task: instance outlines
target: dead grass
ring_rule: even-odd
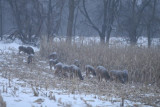
[[[106,67],[109,71],[112,70],[123,70],[125,69],[129,71],[129,82],[133,82],[137,83],[140,82],[146,84],[155,84],[159,86],[160,86],[160,58],[160,49],[158,48],[148,48],[140,47],[134,46],[136,47],[127,46],[121,47],[115,46],[109,47],[100,45],[94,42],[90,42],[90,43],[86,45],[87,44],[73,42],[72,45],[68,44],[64,41],[63,40],[59,42],[54,42],[51,40],[47,43],[45,39],[43,41],[42,39],[40,51],[41,56],[46,57],[52,52],[55,51],[58,53],[58,57],[60,61],[64,63],[71,64],[73,63],[74,59],[78,59],[80,62],[82,71],[84,71],[84,66],[88,64],[92,65],[95,67],[99,65],[102,65]]]
[[[74,59],[78,59],[81,63],[81,69],[84,70],[84,65],[89,64],[93,65],[95,67],[98,65],[104,65],[108,70],[115,69],[127,69],[129,72],[129,83],[125,84],[118,83],[107,81],[109,82],[100,82],[99,84],[96,78],[87,79],[85,77],[83,81],[78,81],[80,79],[72,80],[65,78],[59,78],[55,76],[53,72],[49,70],[48,59],[41,57],[37,52],[35,56],[35,60],[31,66],[27,64],[27,56],[23,54],[22,55],[14,54],[15,53],[2,54],[3,60],[0,65],[3,77],[8,78],[8,82],[14,78],[18,78],[23,81],[28,82],[26,83],[31,84],[39,90],[43,87],[46,90],[54,89],[58,90],[66,90],[65,94],[92,94],[97,95],[97,99],[98,98],[105,101],[110,100],[107,98],[113,98],[117,97],[124,98],[124,100],[128,100],[141,102],[147,104],[154,106],[160,105],[160,95],[159,97],[160,90],[157,86],[158,82],[158,72],[160,65],[160,59],[159,50],[155,48],[147,49],[148,48],[129,47],[125,47],[121,48],[115,47],[110,48],[96,44],[93,43],[88,45],[85,45],[73,43],[73,45],[66,44],[64,41],[58,42],[53,43],[53,47],[47,51],[46,50],[40,51],[42,56],[47,57],[49,52],[55,51],[58,53],[58,57],[60,61],[68,64],[73,64]],[[53,94],[47,96],[55,101],[59,102],[62,106],[64,101],[59,99]],[[13,87],[12,82],[11,82],[10,86]],[[102,98],[98,96],[105,96]],[[42,49],[47,49],[46,47]],[[4,86],[4,90],[6,89]],[[70,104],[67,106],[71,106]]]

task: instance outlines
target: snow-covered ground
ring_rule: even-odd
[[[19,46],[24,45],[20,42],[22,41],[17,40],[13,42],[0,41],[0,51],[3,52],[11,52],[18,49]],[[39,49],[35,47],[31,47],[36,51],[39,51]],[[25,44],[25,46],[26,46],[26,45]]]
[[[90,106],[97,107],[118,107],[120,106],[122,102],[122,98],[118,96],[114,96],[101,95],[94,93],[92,94],[75,91],[75,93],[69,92],[69,91],[62,88],[56,88],[52,87],[45,89],[45,87],[42,87],[34,85],[27,81],[32,81],[33,78],[29,78],[29,76],[27,77],[27,75],[34,74],[35,76],[39,76],[38,71],[36,71],[36,68],[31,68],[33,70],[30,70],[30,66],[29,67],[26,63],[26,57],[24,56],[17,57],[19,45],[23,45],[19,42],[9,43],[0,42],[0,64],[1,62],[0,69],[0,91],[4,101],[6,101],[6,103],[7,107],[59,107],[57,106],[64,107],[86,107]],[[48,72],[43,72],[44,70],[49,71],[49,67],[46,61],[39,61],[42,65],[35,64],[35,67],[41,67],[42,71],[40,75],[43,77],[47,76],[46,75],[54,80],[54,75],[48,74]],[[137,101],[139,102],[132,101],[125,99],[124,102],[124,106],[127,107],[131,106],[140,107],[145,107],[150,105],[145,105],[141,102]],[[27,79],[23,77],[19,77],[15,75],[17,72],[17,75],[21,75],[25,76],[28,78]],[[36,52],[40,50],[37,48],[33,47]],[[15,62],[17,65],[14,65],[14,60]],[[21,64],[24,63],[23,65],[19,65],[20,63]],[[19,61],[19,63],[17,62],[15,61]],[[9,74],[11,74],[11,78],[10,76]],[[26,75],[24,75],[25,72]],[[37,93],[37,95],[34,94]],[[18,68],[21,67],[23,68]],[[151,94],[146,94],[149,95]]]
[[[87,44],[94,43],[98,43],[100,42],[100,38],[98,37],[74,37],[72,41],[76,43]],[[111,37],[109,43],[110,41],[110,46],[125,46],[130,44],[128,38],[116,37]],[[139,46],[142,46],[147,47],[148,43],[148,41],[146,37],[140,37],[137,42],[138,47]],[[158,38],[153,38],[152,40],[152,44],[150,45],[155,46],[160,45],[160,39]],[[63,37],[56,37],[55,36],[54,41],[59,42],[59,41],[63,41],[67,38]]]
[[[63,90],[47,90],[42,88],[35,89],[37,88],[33,87],[38,93],[39,94],[38,96],[34,96],[34,95],[31,85],[19,79],[13,79],[10,83],[11,85],[9,86],[9,80],[5,78],[0,75],[0,87],[1,93],[3,97],[4,101],[6,101],[7,107],[41,107],[39,106],[46,107],[53,107],[62,106],[66,107],[67,106],[80,107],[84,107],[88,105],[95,107],[97,106],[100,107],[109,107],[107,106],[114,107],[119,107],[121,103],[121,99],[119,98],[112,98],[104,96],[98,96],[93,94],[89,95],[83,94],[75,94],[67,93],[67,91]],[[141,107],[146,106],[139,102],[134,102],[127,100],[125,100],[124,103],[125,106],[136,106],[140,105]]]

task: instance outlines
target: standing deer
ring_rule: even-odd
[[[55,67],[55,75],[61,76],[62,73],[63,63],[60,62],[56,64]]]
[[[53,59],[53,60],[57,59],[57,54],[58,53],[54,52],[49,55],[49,59]]]
[[[52,67],[56,65],[58,62],[58,60],[56,58],[55,60],[51,59],[49,61],[50,70],[52,70]]]
[[[27,53],[27,48],[23,46],[19,46],[19,55],[21,51],[22,52]]]
[[[78,67],[80,67],[80,63],[79,60],[75,59],[73,64],[77,66]]]
[[[115,82],[120,81],[122,83],[126,83],[128,80],[128,71],[126,70],[121,71],[119,70],[114,70],[110,71],[110,73],[111,79],[117,81]]]
[[[71,75],[72,78],[79,77],[80,80],[84,80],[83,79],[80,68],[75,65],[70,65],[70,69]]]
[[[63,77],[70,77],[71,78],[70,74],[71,76],[70,67],[70,66],[65,64],[62,66],[62,73]]]
[[[32,47],[27,47],[27,54],[34,54],[34,51]]]
[[[96,69],[96,76],[97,76],[99,81],[102,81],[103,77],[107,82],[107,80],[111,79],[110,78],[109,74],[106,68],[102,66],[98,66]]]
[[[90,65],[86,65],[85,68],[87,78],[89,74],[93,74],[91,75],[96,76],[95,68],[94,67]]]
[[[27,55],[34,54],[34,51],[32,47],[29,47],[19,46],[19,55],[21,51],[22,52],[29,54]]]
[[[33,62],[34,55],[32,54],[30,54],[27,59],[27,63],[29,64]]]

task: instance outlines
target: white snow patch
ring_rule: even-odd
[[[19,46],[21,46],[21,44],[19,43],[14,42],[10,43],[7,43],[3,41],[0,41],[0,51],[3,52],[8,52],[9,53],[17,51],[15,52],[17,52]],[[35,47],[31,46],[34,50],[35,52],[38,51],[39,51],[39,49]],[[27,46],[29,46],[28,44]]]
[[[75,43],[86,44],[99,43],[100,41],[100,37],[96,37],[98,36],[94,37],[76,37],[72,39],[72,42]],[[130,45],[129,40],[128,38],[124,37],[111,37],[109,42],[110,44],[110,46],[123,46]],[[140,37],[137,42],[138,47],[139,46],[142,46],[147,47],[148,43],[147,37]],[[160,44],[160,39],[158,38],[153,38],[152,41],[152,46],[156,46]],[[56,42],[65,41],[66,37],[55,37],[54,40]]]
[[[7,105],[7,107],[29,107],[33,106],[38,107],[42,106],[45,107],[54,107],[70,105],[74,107],[80,107],[90,105],[94,107],[99,106],[99,107],[110,106],[115,107],[120,106],[121,102],[121,99],[119,98],[112,98],[105,96],[100,96],[92,94],[91,95],[79,94],[73,94],[67,93],[67,91],[66,90],[62,90],[52,89],[46,90],[42,88],[40,89],[39,87],[37,90],[39,94],[39,96],[34,96],[31,86],[31,85],[25,82],[18,79],[13,79],[11,82],[11,87],[8,86],[9,83],[8,79],[2,77],[1,73],[0,72],[0,90],[3,98]],[[143,107],[144,106],[142,103],[138,102],[134,102],[127,100],[125,100],[124,103],[125,106],[141,105],[141,107]],[[48,93],[52,93],[52,97],[53,95],[55,99],[49,99],[52,98],[48,96],[51,95]],[[7,93],[6,90],[3,89],[7,89]],[[146,104],[145,106],[146,107]]]

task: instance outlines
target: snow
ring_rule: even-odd
[[[113,97],[105,96],[100,96],[95,94],[91,94],[77,93],[73,94],[69,93],[65,90],[60,90],[55,88],[51,89],[51,88],[47,90],[43,88],[37,87],[37,90],[39,94],[38,96],[34,96],[34,95],[31,84],[30,84],[25,81],[23,81],[18,78],[14,78],[10,81],[11,86],[9,86],[9,79],[4,77],[3,76],[1,71],[0,73],[0,91],[3,98],[7,105],[7,107],[29,107],[33,106],[38,107],[42,106],[43,107],[52,107],[65,106],[69,105],[73,107],[83,107],[89,105],[93,106],[94,107],[98,106],[99,107],[107,107],[105,106],[119,107],[121,103],[121,98],[117,97],[118,96]],[[5,43],[1,41],[0,44],[0,49],[2,52],[11,53],[15,52],[15,54],[18,50],[18,47],[23,44],[13,42],[15,43]],[[135,102],[127,100],[125,100],[124,103],[125,106],[130,106],[139,105],[142,107],[148,107],[140,102]],[[3,56],[0,56],[0,62],[6,61],[5,60]],[[35,51],[39,51],[39,49],[35,47],[33,47]],[[52,98],[48,95],[51,95],[48,93],[52,93]],[[152,96],[152,94],[149,94],[145,96]],[[95,39],[96,43],[98,40],[99,39]],[[141,42],[144,42],[142,38]],[[49,69],[49,66],[45,67]],[[114,39],[112,40],[111,38],[111,41],[114,41]],[[46,63],[47,62],[41,61],[42,62]],[[91,40],[94,38],[90,38]],[[36,87],[32,87],[35,89]],[[87,42],[88,40],[84,41]],[[77,37],[76,40],[78,40]]]
[[[19,41],[15,42],[10,42],[12,43],[8,42],[10,43],[7,42],[7,43],[3,41],[0,41],[0,51],[4,52],[8,52],[9,53],[13,52],[13,51],[18,49],[18,47],[22,45]],[[40,50],[36,47],[34,47],[30,46],[34,49],[35,52],[38,51]]]
[[[4,101],[6,101],[7,105],[7,107],[28,107],[33,106],[37,107],[41,106],[46,107],[56,107],[59,105],[63,106],[70,105],[76,107],[86,106],[86,104],[88,104],[94,107],[98,106],[100,107],[109,106],[116,107],[120,105],[121,103],[121,99],[119,98],[111,98],[104,96],[98,96],[93,94],[89,95],[81,94],[71,94],[64,90],[58,90],[54,89],[46,90],[42,88],[43,89],[38,89],[39,95],[40,96],[34,96],[31,86],[31,85],[25,82],[18,79],[13,79],[11,82],[11,87],[8,86],[9,83],[8,79],[2,77],[2,75],[0,75],[0,87],[1,93],[3,97]],[[139,102],[134,102],[126,100],[125,99],[125,104],[126,106],[130,106],[136,104],[141,104],[142,107],[143,105]],[[55,99],[50,99],[49,97],[49,93],[52,92],[55,97]],[[3,87],[7,88],[7,92],[6,93],[3,89]],[[108,101],[104,100],[107,99],[108,99]],[[38,101],[39,99],[39,103]]]
[[[72,39],[72,42],[79,44],[79,43],[82,44],[87,44],[98,43],[100,42],[100,38],[96,36],[97,37],[74,37],[76,38]],[[109,43],[110,41],[110,46],[124,46],[129,45],[129,41],[128,38],[118,37],[111,37]],[[137,43],[138,46],[142,46],[147,47],[148,43],[148,41],[146,37],[140,37],[137,42]],[[157,38],[153,38],[152,41],[152,46],[156,46],[160,44],[160,39]],[[56,37],[55,36],[54,41],[58,42],[63,41],[67,38],[66,37],[62,37],[58,38],[60,37]]]

